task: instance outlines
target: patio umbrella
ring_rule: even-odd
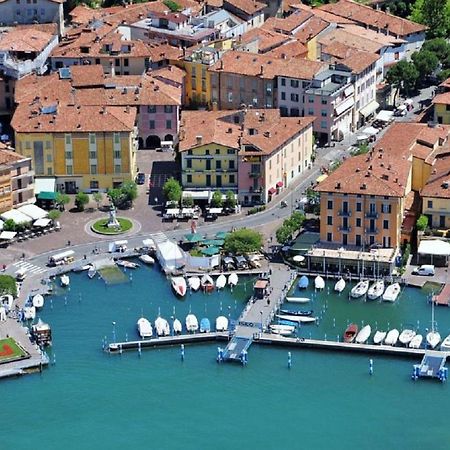
[[[224,242],[224,240],[222,239],[207,239],[202,242],[203,245],[214,246],[223,246]]]
[[[187,242],[194,243],[199,242],[203,240],[202,236],[196,233],[192,233],[184,235],[184,240]]]
[[[293,261],[296,262],[303,262],[305,259],[305,257],[301,255],[296,255],[293,257]]]
[[[229,232],[221,231],[220,231],[216,233],[215,237],[218,239],[225,239],[229,234]]]
[[[213,247],[208,247],[204,249],[201,250],[201,253],[206,256],[212,256],[220,253],[220,249],[218,247],[212,246]]]

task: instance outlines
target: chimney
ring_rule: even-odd
[[[262,76],[264,73],[264,67],[262,64],[260,67],[260,75]]]
[[[196,144],[198,145],[202,145],[202,135],[197,135],[196,138]]]
[[[337,182],[335,188],[337,189],[341,189],[341,183],[339,182]]]
[[[271,135],[270,131],[266,131],[262,134],[266,137],[269,138],[271,137]]]
[[[129,105],[126,105],[126,112],[127,114],[130,113],[130,109]]]

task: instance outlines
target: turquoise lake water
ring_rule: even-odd
[[[287,370],[287,350],[253,345],[249,352],[249,364],[245,368],[238,365],[216,363],[216,344],[186,345],[185,360],[181,361],[179,347],[143,351],[140,359],[136,352],[108,356],[101,348],[104,337],[111,341],[114,321],[117,339],[137,339],[135,324],[141,313],[153,321],[159,311],[167,319],[174,314],[183,321],[190,309],[199,319],[206,315],[212,322],[220,312],[237,319],[251,291],[251,280],[247,280],[247,290],[241,284],[232,294],[229,290],[211,294],[195,293],[180,301],[175,298],[168,283],[157,268],[143,267],[133,272],[133,282],[106,287],[101,279],[88,280],[86,274],[71,274],[71,290],[47,299],[41,317],[52,325],[54,340],[53,350],[57,362],[42,373],[1,382],[2,422],[0,449],[126,449],[131,448],[186,449],[276,449],[280,448],[347,449],[351,446],[360,449],[450,449],[450,429],[446,415],[450,397],[450,385],[430,380],[410,381],[413,360],[374,356],[374,376],[368,374],[368,356],[305,350],[292,350],[293,368]],[[310,306],[323,317],[319,326],[305,326],[299,332],[306,337],[331,337],[342,333],[348,321],[378,324],[380,328],[418,322],[422,330],[430,326],[431,312],[424,290],[406,289],[394,305],[375,302],[349,301],[346,294],[339,296],[325,292],[318,294]],[[450,308],[436,308],[436,319],[443,337],[450,332]]]

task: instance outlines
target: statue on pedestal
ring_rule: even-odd
[[[116,209],[113,203],[110,204],[109,213],[109,217],[107,225],[108,228],[120,228],[120,224],[117,219],[116,216]]]

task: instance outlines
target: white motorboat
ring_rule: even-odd
[[[397,342],[399,337],[399,332],[397,329],[393,329],[388,332],[384,342],[386,344],[384,345],[389,345],[393,346],[396,345]]]
[[[153,333],[152,327],[150,321],[143,317],[141,317],[137,322],[137,327],[139,335],[143,338],[151,337]]]
[[[366,280],[365,281],[361,281],[357,283],[357,285],[353,287],[350,293],[350,296],[354,298],[359,298],[365,295],[367,292],[369,288],[369,282],[370,281]]]
[[[169,336],[170,334],[170,327],[168,321],[163,318],[159,316],[155,321],[154,324],[155,329],[158,336]]]
[[[288,296],[287,298],[286,296],[286,301],[290,303],[297,303],[301,304],[310,302],[310,298],[302,297],[292,297]]]
[[[36,294],[32,299],[32,303],[35,308],[42,308],[44,305],[44,299],[43,295],[39,294]]]
[[[411,329],[405,329],[400,333],[399,338],[399,342],[404,345],[406,346],[409,344],[416,334],[417,333],[413,330]]]
[[[143,262],[145,264],[151,265],[155,263],[155,259],[149,255],[148,254],[144,254],[139,256],[139,260]]]
[[[275,316],[282,320],[286,320],[292,322],[305,323],[309,323],[316,322],[316,318],[315,317],[305,316],[299,316],[289,315],[279,314]]]
[[[193,291],[198,291],[201,285],[200,278],[196,276],[195,276],[188,278],[188,280],[187,280],[189,288]]]
[[[448,335],[442,342],[440,348],[443,352],[444,351],[450,352],[450,335]]]
[[[221,274],[216,280],[216,288],[218,289],[222,289],[226,286],[227,280],[225,275],[223,274]]]
[[[213,291],[214,289],[214,282],[210,275],[206,274],[202,276],[201,281],[201,286],[204,291],[209,292]]]
[[[367,295],[370,300],[374,300],[382,296],[383,293],[385,288],[385,285],[383,280],[377,280],[369,289]]]
[[[228,285],[230,285],[232,287],[237,285],[238,283],[238,275],[234,272],[230,274],[228,278]]]
[[[135,269],[139,267],[139,264],[130,261],[124,260],[120,260],[116,261],[116,263],[117,265],[128,269]]]
[[[216,318],[216,322],[215,325],[216,331],[227,331],[228,329],[228,318],[224,316],[220,316]]]
[[[95,267],[93,266],[91,266],[88,270],[87,274],[90,279],[94,278],[97,273],[97,271]]]
[[[176,294],[182,297],[186,294],[187,288],[186,281],[184,277],[180,276],[175,276],[171,278],[171,284],[173,289]]]
[[[393,283],[387,287],[382,297],[383,301],[391,302],[395,302],[399,294],[400,294],[401,288],[399,283]]]
[[[72,271],[75,272],[80,272],[89,270],[92,266],[92,264],[87,264],[85,265],[73,268]]]
[[[416,349],[420,348],[423,340],[423,336],[420,334],[416,334],[409,343],[409,348],[413,348]]]
[[[315,278],[314,282],[315,284],[315,289],[317,290],[321,290],[325,288],[325,282],[323,278],[319,275]]]
[[[371,327],[370,325],[366,325],[360,330],[356,337],[355,342],[359,344],[363,344],[366,343],[370,336],[371,332]]]
[[[175,319],[173,323],[173,328],[174,334],[181,334],[182,332],[182,325],[180,320],[176,319]]]
[[[199,328],[198,321],[195,315],[190,313],[186,316],[186,320],[185,322],[187,331],[190,332],[196,332],[198,329]]]
[[[387,334],[387,332],[383,331],[376,331],[373,338],[373,342],[375,345],[379,345],[382,344]]]
[[[7,311],[12,309],[14,299],[12,295],[8,294],[4,295],[3,294],[0,298],[0,306],[3,306]]]
[[[295,330],[296,326],[282,325],[270,325],[270,329],[271,333],[286,336],[292,334]]]
[[[345,289],[346,283],[344,279],[342,278],[340,278],[336,283],[334,289],[335,291],[340,293],[341,292]]]
[[[68,287],[70,283],[70,279],[68,275],[66,274],[65,274],[60,277],[60,283],[62,287]]]
[[[428,333],[427,332],[426,339],[427,343],[430,348],[433,349],[437,347],[441,340],[441,337],[438,331],[433,330]]]
[[[25,320],[34,320],[36,316],[36,308],[33,306],[25,306],[23,309],[23,316]]]

